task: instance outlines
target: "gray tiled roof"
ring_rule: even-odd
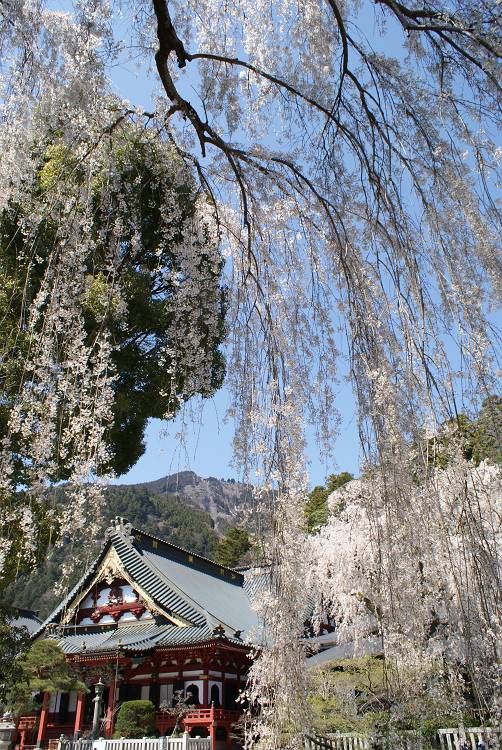
[[[120,649],[124,651],[146,651],[156,646],[174,646],[213,641],[216,637],[209,627],[178,627],[170,624],[148,623],[140,623],[133,625],[118,626],[111,629],[100,629],[95,632],[87,632],[67,634],[59,638],[60,645],[65,653],[71,654],[87,652],[93,653]],[[224,640],[243,645],[240,640],[227,636]]]
[[[251,600],[252,601],[262,594],[264,592],[270,589],[270,579],[271,573],[270,566],[250,567],[243,570],[244,580],[244,589]]]
[[[143,557],[151,568],[157,572],[159,581],[168,581],[172,592],[174,589],[191,605],[192,611],[196,608],[203,613],[203,621],[222,625],[233,632],[237,630],[246,631],[257,625],[257,617],[251,606],[249,597],[243,587],[243,581],[240,575],[234,582],[213,575],[209,572],[193,569],[180,562],[162,554],[160,550],[144,550]],[[191,621],[196,622],[193,616],[186,615]],[[176,611],[182,614],[181,608]]]
[[[42,622],[34,611],[16,608],[15,615],[12,619],[9,620],[9,624],[13,627],[18,628],[26,628],[29,634],[35,633],[39,628]]]
[[[120,533],[113,533],[110,538],[115,549],[130,576],[142,587],[153,600],[169,613],[177,614],[195,624],[201,626],[205,624],[205,618],[197,608],[191,605],[182,592],[176,590],[165,577],[162,570],[155,566],[151,565],[147,554],[142,547],[135,544],[128,544]]]
[[[226,640],[243,643],[233,637],[235,632],[250,633],[258,624],[258,619],[251,605],[250,593],[256,594],[263,582],[256,579],[250,587],[246,582],[247,576],[182,549],[127,525],[122,521],[108,529],[107,539],[99,555],[79,582],[42,625],[35,635],[40,636],[49,624],[60,622],[66,608],[70,606],[78,595],[86,593],[107,552],[113,547],[127,573],[167,617],[182,617],[188,624],[187,628],[175,626],[166,617],[158,616],[155,623],[144,621],[132,624],[105,627],[68,625],[63,629],[61,645],[67,653],[122,648],[130,650],[146,650],[156,645],[173,645],[214,639],[213,629],[219,626],[223,628]]]

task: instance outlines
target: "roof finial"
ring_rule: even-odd
[[[213,629],[213,633],[216,637],[217,638],[224,638],[225,636],[225,631],[221,624],[220,624]]]
[[[132,528],[132,524],[124,517],[117,516],[111,519],[110,526],[106,529],[105,536],[106,540],[116,533],[120,533],[127,541],[131,542],[133,541]]]

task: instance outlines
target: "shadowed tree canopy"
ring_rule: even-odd
[[[178,412],[180,396],[196,392],[209,397],[222,383],[225,362],[218,348],[223,337],[224,289],[218,288],[223,262],[212,265],[212,259],[202,251],[198,263],[206,266],[214,280],[213,299],[201,296],[193,302],[201,307],[198,325],[203,354],[211,361],[209,377],[195,384],[190,362],[176,366],[176,341],[172,323],[177,302],[176,275],[182,273],[176,254],[188,222],[194,215],[198,198],[193,179],[173,147],[150,140],[135,127],[118,126],[92,153],[95,166],[87,199],[90,203],[87,229],[93,246],[86,260],[80,294],[84,320],[83,341],[91,347],[106,330],[112,350],[109,366],[115,376],[112,382],[113,397],[111,419],[104,438],[108,449],[105,467],[121,475],[134,465],[145,449],[143,439],[147,420]],[[0,409],[0,437],[7,435],[12,405],[16,404],[26,375],[25,360],[32,346],[30,339],[39,333],[43,318],[33,325],[29,318],[30,307],[43,291],[43,284],[61,238],[59,222],[62,201],[84,201],[84,181],[90,177],[68,146],[55,134],[47,144],[37,144],[31,157],[37,166],[29,193],[22,201],[11,201],[0,214],[0,330],[3,342],[0,376],[4,396]],[[54,455],[53,480],[69,477],[68,462]],[[26,230],[26,219],[36,211],[42,218],[33,233]],[[62,432],[68,421],[67,406],[63,402],[57,417]],[[171,221],[164,221],[167,196],[176,204]],[[210,332],[208,321],[216,311],[219,331]],[[23,481],[23,448],[20,444],[17,466]],[[58,354],[62,362],[67,354],[62,345]],[[84,213],[87,207],[76,204],[75,211]]]

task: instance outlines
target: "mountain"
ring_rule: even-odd
[[[190,471],[184,471],[149,482],[133,485],[119,485],[119,487],[132,487],[145,490],[151,495],[162,495],[180,499],[184,502],[209,514],[213,521],[216,532],[221,534],[227,528],[236,524],[241,519],[244,508],[251,501],[251,487],[231,479],[225,480],[212,477],[202,478]]]
[[[34,572],[20,575],[17,581],[6,590],[4,598],[7,603],[39,612],[42,618],[48,615],[65,594],[72,588],[97,553],[102,543],[105,530],[114,516],[122,516],[139,528],[166,539],[172,543],[211,558],[218,540],[228,527],[235,526],[242,518],[251,497],[250,486],[231,480],[219,480],[213,477],[203,478],[188,470],[150,482],[126,485],[110,485],[105,490],[106,503],[102,510],[99,539],[94,542],[88,539],[67,539],[59,546],[51,548],[46,558]],[[63,505],[65,501],[65,492],[63,486],[55,489],[52,494],[55,503]],[[71,561],[69,578],[62,583],[61,572]]]

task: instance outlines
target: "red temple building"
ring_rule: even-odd
[[[112,737],[117,709],[123,701],[148,698],[156,708],[156,726],[162,736],[174,728],[174,718],[160,708],[172,704],[174,694],[181,690],[193,706],[184,720],[184,730],[195,736],[211,736],[214,748],[230,748],[233,742],[230,730],[242,712],[237,697],[246,684],[246,675],[250,665],[250,647],[244,639],[257,640],[259,623],[249,597],[266,583],[266,574],[258,570],[242,572],[225,567],[131,527],[122,519],[116,519],[108,530],[101,552],[76,586],[39,628],[34,638],[55,638],[90,689],[88,694],[64,693],[44,696],[37,726],[33,717],[23,717],[20,722],[21,749],[31,743],[45,748],[49,741],[62,735],[79,736],[92,729],[94,686],[100,679],[105,685],[101,714],[101,735]]]

